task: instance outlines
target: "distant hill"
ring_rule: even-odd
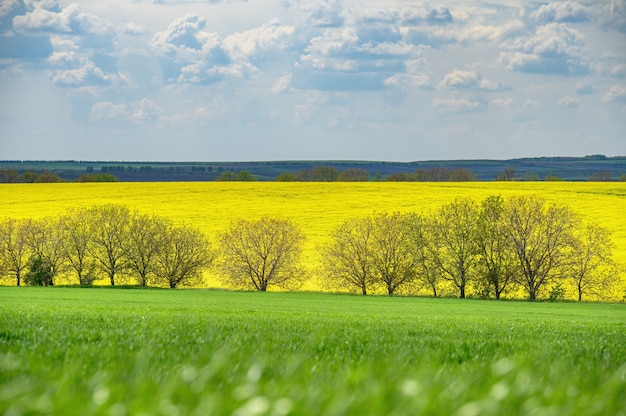
[[[506,173],[506,178],[514,180],[551,180],[584,181],[589,180],[614,181],[626,179],[626,156],[608,157],[601,155],[582,157],[548,157],[501,160],[461,160],[398,162],[370,161],[276,161],[254,162],[126,162],[102,161],[0,161],[0,182],[14,182],[28,171],[27,178],[34,178],[45,172],[55,174],[64,180],[73,181],[78,180],[83,175],[112,174],[121,181],[143,182],[148,181],[214,181],[225,172],[248,172],[261,181],[274,181],[278,175],[289,173],[296,175],[304,171],[308,171],[324,166],[333,168],[340,172],[350,169],[361,169],[368,172],[370,180],[384,180],[391,175],[404,174],[412,174],[418,171],[425,172],[435,169],[464,169],[472,172],[477,181],[492,181]]]

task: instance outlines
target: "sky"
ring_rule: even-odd
[[[307,160],[373,160],[406,161],[463,159],[504,159],[547,156],[626,155],[626,0],[556,1],[552,2],[456,0],[433,2],[390,0],[80,0],[0,0],[0,160],[220,161]]]

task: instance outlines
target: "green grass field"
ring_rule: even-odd
[[[626,305],[620,304],[539,303],[420,298],[364,297],[310,293],[260,293],[199,290],[142,290],[99,288],[24,288],[0,287],[0,414],[126,415],[148,414],[179,415],[368,415],[505,415],[626,415]]]

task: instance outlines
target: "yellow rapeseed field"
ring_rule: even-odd
[[[549,200],[567,204],[586,221],[595,221],[613,231],[617,258],[626,264],[626,183],[518,182],[412,183],[392,183],[388,182],[352,183],[208,182],[196,183],[82,183],[38,184],[0,184],[0,217],[35,218],[61,214],[69,207],[84,207],[103,204],[123,204],[133,209],[168,217],[199,228],[214,241],[217,233],[225,229],[231,220],[242,218],[254,219],[263,215],[287,217],[299,225],[307,237],[304,254],[306,262],[313,270],[320,260],[316,248],[327,239],[331,230],[347,218],[370,214],[375,211],[394,211],[427,213],[459,197],[470,197],[479,201],[490,195],[512,196],[536,194]],[[215,276],[206,276],[208,286],[219,286]],[[305,288],[316,289],[312,282]]]

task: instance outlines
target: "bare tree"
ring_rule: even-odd
[[[618,274],[616,264],[612,256],[612,251],[615,246],[611,238],[611,233],[607,229],[595,224],[589,224],[581,230],[577,231],[571,245],[571,250],[568,254],[570,262],[568,270],[568,274],[576,285],[578,301],[582,301],[584,295],[594,295],[602,298],[614,283]]]
[[[95,260],[90,254],[89,248],[92,238],[92,225],[90,218],[89,211],[83,207],[79,209],[68,209],[67,213],[61,217],[58,223],[60,233],[62,237],[60,241],[60,248],[65,258],[65,262],[70,270],[76,273],[80,285],[91,285],[95,279]]]
[[[223,274],[223,282],[235,287],[253,288],[259,291],[266,291],[269,285],[288,287],[301,283],[302,277],[302,272],[298,266],[304,236],[293,222],[287,219],[263,217],[259,220],[251,221],[241,219],[231,223],[229,229],[220,235],[220,268]]]
[[[530,300],[536,300],[545,285],[561,277],[561,273],[568,260],[567,250],[572,239],[572,234],[576,220],[575,216],[568,207],[552,203],[548,204],[545,200],[535,196],[517,196],[507,200],[505,204],[505,230],[512,244],[515,251],[520,272],[518,282],[526,291]]]
[[[90,244],[90,253],[95,259],[100,270],[108,276],[112,286],[115,286],[115,276],[124,270],[126,257],[125,244],[127,239],[128,225],[130,212],[127,207],[119,205],[104,205],[92,207],[89,211],[90,219],[92,226],[92,244]]]
[[[162,230],[158,243],[158,249],[156,253],[156,268],[155,273],[157,282],[166,284],[171,288],[182,286],[198,284],[201,280],[203,270],[209,266],[213,260],[209,243],[205,235],[197,229],[186,226],[176,226],[168,224]]]
[[[171,227],[164,219],[153,215],[144,214],[134,211],[129,218],[128,233],[125,241],[127,266],[128,270],[135,275],[140,286],[147,286],[149,282],[156,275],[157,259],[159,251],[165,248],[162,240],[168,230],[168,226]]]
[[[31,254],[27,242],[27,220],[21,220],[10,218],[5,218],[0,221],[0,262],[3,266],[2,268],[8,272],[14,274],[17,286],[21,286],[22,272],[27,268]]]
[[[388,295],[392,296],[399,289],[414,281],[417,273],[417,262],[412,249],[410,231],[407,225],[407,218],[405,214],[397,213],[390,214],[386,213],[375,213],[372,218],[372,232],[371,236],[372,254],[372,269],[377,279],[386,287]]]
[[[323,262],[326,280],[331,288],[357,290],[363,295],[367,295],[368,289],[375,284],[376,280],[373,270],[372,238],[373,220],[369,217],[351,219],[346,221],[334,230],[331,236],[332,240],[322,248]]]
[[[499,196],[490,196],[481,202],[480,214],[477,219],[478,226],[476,235],[477,247],[479,255],[478,264],[481,274],[481,281],[487,292],[492,292],[496,299],[500,299],[501,295],[514,280],[519,267],[516,261],[515,252],[505,229],[505,214],[504,199]]]
[[[440,270],[443,278],[453,283],[459,291],[459,298],[466,298],[466,289],[478,257],[478,251],[476,242],[478,210],[475,201],[468,199],[458,199],[453,202],[442,206],[432,219],[431,231],[433,242],[429,247],[433,261]]]

